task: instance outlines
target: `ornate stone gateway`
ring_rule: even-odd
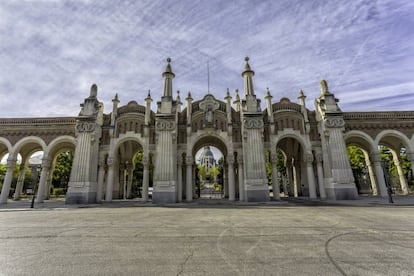
[[[169,58],[164,73],[164,91],[155,112],[151,110],[152,99],[149,92],[142,106],[134,100],[119,108],[119,97],[115,94],[111,114],[104,114],[102,104],[98,99],[97,85],[92,85],[89,97],[84,100],[79,116],[63,118],[0,119],[0,158],[9,153],[0,198],[0,203],[7,203],[18,154],[22,159],[21,168],[26,166],[32,153],[39,150],[44,152],[37,201],[44,200],[56,157],[63,149],[75,152],[66,198],[66,203],[91,203],[131,197],[132,186],[140,182],[140,196],[145,202],[152,196],[153,203],[171,203],[194,200],[197,196],[195,183],[196,171],[196,152],[206,146],[214,146],[223,153],[223,177],[224,195],[228,200],[259,201],[278,200],[280,196],[304,196],[312,198],[355,199],[358,195],[347,153],[347,146],[356,145],[364,151],[373,193],[382,196],[387,194],[378,146],[383,145],[390,147],[398,173],[402,192],[408,193],[407,179],[401,168],[401,149],[405,152],[413,170],[414,162],[414,112],[369,112],[347,113],[340,110],[337,99],[329,90],[326,81],[321,81],[321,94],[315,101],[315,111],[306,109],[304,92],[300,91],[297,104],[284,97],[273,104],[269,89],[265,98],[265,110],[261,109],[260,101],[254,93],[253,79],[254,73],[246,57],[244,70],[241,75],[244,82],[244,91],[242,99],[236,89],[234,101],[228,90],[223,102],[209,93],[204,98],[194,101],[190,92],[186,98],[186,106],[183,110],[179,91],[174,99],[172,87],[174,76]],[[16,186],[16,199],[24,177],[23,168]],[[139,164],[140,168],[139,180],[133,172]],[[278,164],[283,160],[284,166],[283,171],[278,171]]]

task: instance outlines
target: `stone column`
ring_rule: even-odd
[[[316,153],[316,159],[318,183],[319,191],[321,200],[322,199],[326,199],[326,193],[324,183],[324,179],[322,163],[323,157],[321,152],[317,152],[319,153]]]
[[[112,157],[108,157],[107,164],[108,168],[107,183],[105,199],[106,202],[111,202],[113,197],[113,193],[114,175],[114,158]]]
[[[316,199],[316,191],[315,178],[313,168],[313,154],[309,153],[306,156],[307,177],[308,179],[309,197],[312,199]]]
[[[128,175],[126,183],[127,185],[126,198],[130,199],[131,197],[132,199],[132,193],[131,195],[132,190],[133,172],[134,170],[133,165],[132,163],[128,163],[126,166],[127,174]]]
[[[368,154],[367,152],[363,151],[364,152],[365,160],[366,165],[368,170],[371,186],[371,187],[373,194],[374,195],[378,195],[378,193],[377,184],[373,167]]]
[[[408,188],[407,181],[403,172],[400,159],[398,154],[396,152],[392,151],[394,165],[396,166],[399,177],[401,187],[402,191],[403,194],[406,195],[408,194]]]
[[[19,175],[18,178],[15,191],[13,198],[14,200],[18,200],[20,197],[23,186],[24,185],[25,175],[26,166],[25,163],[22,162],[20,165]]]
[[[375,172],[376,177],[378,186],[380,193],[381,196],[384,197],[388,196],[387,190],[385,182],[384,174],[383,169],[381,163],[381,158],[379,153],[375,153],[370,156],[373,158],[371,158],[374,164]]]
[[[53,178],[53,173],[55,169],[55,165],[53,165],[50,169],[49,171],[48,178],[47,177],[44,193],[44,199],[49,199],[50,197],[50,189],[52,184]]]
[[[186,200],[187,202],[191,202],[193,200],[192,177],[192,171],[193,159],[191,156],[187,156],[186,159]]]
[[[142,160],[143,166],[143,179],[142,194],[142,198],[145,202],[148,201],[148,196],[149,178],[149,168],[150,162],[149,157],[144,156]]]
[[[103,189],[105,173],[105,158],[100,158],[99,162],[98,177],[97,193],[96,200],[97,203],[101,203],[103,194]]]
[[[227,155],[228,171],[228,177],[229,185],[228,183],[229,189],[229,199],[230,201],[234,201],[235,199],[235,184],[234,165],[234,156],[230,155],[228,157]]]
[[[182,201],[182,191],[183,187],[182,174],[182,157],[183,156],[179,155],[177,161],[177,197],[177,201],[180,202]]]
[[[10,190],[13,174],[13,170],[15,166],[16,162],[16,159],[10,159],[10,156],[9,159],[7,161],[7,167],[6,174],[4,179],[2,188],[0,196],[0,204],[6,204]]]
[[[285,165],[286,167],[286,181],[284,184],[284,191],[287,196],[289,196],[293,195],[293,187],[292,164],[291,162],[286,161]]]
[[[293,185],[293,195],[294,197],[298,197],[298,176],[297,167],[299,164],[293,158],[292,160],[292,167]]]
[[[42,167],[41,174],[39,182],[38,193],[37,192],[36,202],[39,203],[43,203],[44,199],[44,192],[46,184],[46,182],[50,167],[50,160],[46,159],[43,159],[42,162]]]
[[[224,198],[228,198],[229,194],[228,181],[228,171],[224,163],[223,166],[223,188]]]
[[[275,200],[279,200],[280,198],[280,190],[278,176],[277,165],[277,161],[278,161],[276,152],[272,152],[270,157],[271,161],[272,173],[272,181],[273,199]]]
[[[244,182],[243,162],[243,157],[240,155],[238,155],[238,160],[237,158],[238,164],[238,173],[239,191],[239,201],[245,201],[245,197]]]

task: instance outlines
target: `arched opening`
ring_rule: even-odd
[[[147,199],[147,197],[151,198],[152,194],[153,172],[152,154],[147,157],[144,156],[144,151],[142,145],[137,141],[133,139],[127,139],[120,142],[118,146],[116,147],[114,155],[114,167],[112,193],[112,199],[121,199],[125,200],[130,199]],[[148,174],[148,185],[146,188],[144,183],[145,165],[146,163],[149,171]]]
[[[372,164],[369,158],[369,154],[367,150],[361,146],[355,145],[348,145],[347,148],[348,158],[350,163],[354,178],[358,194],[363,195],[378,195],[378,187],[377,189],[372,166]]]
[[[224,158],[222,152],[217,148],[213,146],[205,146],[200,148],[195,155],[195,160],[196,166],[195,170],[196,184],[195,182],[196,190],[197,198],[212,199],[216,198],[220,199],[224,197]]]
[[[306,162],[303,157],[304,157],[305,151],[304,147],[300,141],[294,137],[283,137],[277,144],[276,152],[277,152],[278,161],[277,165],[279,184],[282,197],[294,197],[309,196],[310,194],[308,182],[308,178],[313,176],[309,176],[306,167]]]
[[[225,143],[220,138],[213,136],[205,136],[196,141],[192,148],[192,157],[183,156],[186,161],[186,173],[183,174],[183,194],[187,201],[194,199],[219,199],[228,198],[233,200],[238,192],[235,181],[235,173],[237,172],[234,168],[234,154],[229,154]],[[187,162],[192,162],[191,164]]]
[[[387,133],[383,133],[378,143],[378,148],[381,157],[385,178],[385,184],[390,186],[395,194],[407,195],[413,191],[413,177],[412,166],[410,162],[407,158],[407,143],[403,141],[405,137],[401,134],[392,132]]]

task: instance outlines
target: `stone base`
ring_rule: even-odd
[[[65,203],[68,204],[89,204],[96,203],[96,194],[97,183],[95,182],[69,182],[68,186],[69,186],[66,196]]]
[[[66,196],[65,203],[68,204],[89,204],[96,203],[96,192],[70,192],[72,193],[67,193]]]
[[[176,203],[177,201],[176,197],[176,193],[174,192],[157,191],[153,191],[152,198],[152,202],[156,204],[157,204]]]
[[[245,200],[248,202],[265,202],[269,201],[269,193],[268,189],[264,190],[246,190],[245,195]]]
[[[351,184],[331,185],[331,187],[325,187],[326,194],[329,199],[338,200],[353,200],[358,199],[358,193],[354,183]]]

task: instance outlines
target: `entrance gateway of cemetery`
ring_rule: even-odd
[[[112,101],[113,105],[111,114],[103,114],[103,105],[98,98],[98,87],[92,84],[89,96],[85,98],[78,116],[53,118],[0,118],[0,159],[8,153],[7,166],[0,197],[0,203],[7,203],[11,186],[15,186],[14,198],[19,199],[30,156],[36,151],[43,151],[36,202],[42,202],[47,197],[52,173],[58,154],[65,151],[73,151],[73,162],[66,195],[66,203],[73,204],[93,203],[123,198],[130,193],[136,152],[141,152],[142,182],[140,197],[146,201],[151,190],[153,203],[171,203],[194,200],[196,196],[196,153],[207,146],[215,147],[223,154],[222,175],[225,198],[231,201],[261,202],[279,199],[280,195],[303,196],[311,198],[354,199],[358,197],[358,191],[347,154],[347,146],[354,145],[359,147],[365,156],[367,174],[373,195],[386,196],[387,192],[379,146],[384,145],[391,151],[394,163],[397,169],[402,193],[408,194],[407,178],[401,167],[401,153],[403,148],[414,172],[414,111],[390,112],[344,112],[339,108],[337,100],[325,81],[321,81],[321,94],[315,101],[315,111],[309,110],[305,104],[305,95],[301,90],[296,101],[284,97],[277,102],[273,101],[269,89],[264,99],[266,108],[261,109],[261,100],[256,97],[253,82],[254,73],[246,57],[243,73],[244,91],[231,93],[227,90],[224,99],[219,99],[209,92],[202,99],[193,99],[190,92],[183,100],[178,92],[173,97],[173,81],[175,77],[169,59],[162,75],[164,82],[163,96],[157,102],[156,112],[151,109],[152,99],[150,93],[139,103],[133,100],[122,107],[117,94]],[[12,183],[13,170],[20,155],[20,174],[16,183]],[[282,157],[286,168],[283,175],[278,170],[278,162]],[[266,164],[270,167],[272,183],[268,183]]]

